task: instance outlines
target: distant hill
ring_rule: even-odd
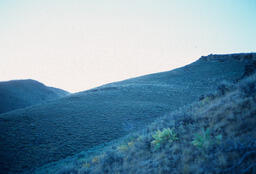
[[[57,88],[49,87],[48,87],[43,84],[39,82],[34,80],[29,79],[27,80],[15,80],[3,82],[0,82],[0,114],[6,112],[13,110],[22,108],[36,104],[39,104],[44,102],[62,97],[68,94],[69,93],[65,91]]]
[[[66,97],[39,105],[10,112],[0,115],[0,125],[2,132],[0,135],[0,170],[6,173],[18,173],[25,170],[40,166],[49,162],[55,161],[90,148],[94,146],[123,136],[129,133],[144,127],[160,116],[198,100],[200,96],[216,90],[216,87],[220,85],[223,80],[228,81],[236,81],[241,78],[247,73],[251,73],[249,69],[254,65],[256,58],[256,54],[233,54],[231,55],[212,55],[200,58],[199,60],[187,66],[170,71],[152,74],[109,84],[83,92],[72,94]]]

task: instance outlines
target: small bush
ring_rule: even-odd
[[[121,152],[124,152],[128,150],[129,146],[127,145],[121,145],[116,148]]]
[[[200,148],[208,148],[210,144],[211,140],[210,131],[210,129],[205,129],[207,130],[204,130],[200,133],[196,134],[194,140],[192,142],[193,145]]]
[[[134,144],[134,142],[132,141],[130,142],[128,142],[128,147],[132,147]]]
[[[222,135],[221,134],[216,136],[217,137],[213,137],[209,134],[211,133],[209,128],[205,129],[207,130],[204,130],[200,133],[196,134],[194,140],[192,142],[193,145],[200,148],[207,148],[211,145],[215,143],[218,144],[220,143],[222,139]]]
[[[99,156],[95,156],[92,160],[92,163],[98,163],[100,158]]]
[[[162,130],[164,131],[157,130],[157,132],[151,136],[155,139],[150,143],[154,146],[155,149],[159,149],[163,143],[168,142],[172,143],[174,141],[178,140],[177,134],[173,131],[173,129],[168,128],[166,130],[166,128]]]

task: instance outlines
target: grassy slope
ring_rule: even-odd
[[[69,93],[65,91],[60,89],[49,87],[46,86],[39,82],[32,80],[11,80],[13,81],[1,82],[0,83],[0,114],[6,112],[13,110],[22,108],[36,104],[42,103],[51,100],[59,98],[64,96],[68,94]]]
[[[171,173],[178,174],[182,173],[187,174],[191,173],[195,174],[204,173],[210,174],[217,173],[227,174],[231,173],[238,174],[256,173],[256,73],[248,78],[242,80],[236,84],[227,83],[220,86],[218,91],[201,100],[179,110],[158,119],[144,129],[135,133],[130,134],[124,138],[106,147],[102,147],[96,150],[98,151],[88,157],[82,153],[71,159],[46,166],[37,170],[35,173],[40,174],[44,173],[73,174],[96,174],[107,173],[111,174],[115,173],[122,174],[169,174]],[[163,130],[167,128],[173,129],[178,139],[169,143],[170,138],[165,140],[160,143],[160,148],[156,149],[153,143],[154,139],[153,136],[157,130]]]
[[[230,55],[228,59],[218,60],[205,60],[204,58],[192,64],[176,70],[144,76],[120,82],[110,84],[84,92],[77,93],[49,103],[15,111],[0,115],[0,126],[2,130],[0,137],[0,170],[13,173],[42,165],[48,162],[55,161],[102,143],[107,142],[127,134],[131,131],[141,128],[162,115],[194,101],[202,94],[212,91],[221,80],[235,80],[243,75],[247,60],[232,59]],[[239,55],[239,57],[244,57],[244,55]]]

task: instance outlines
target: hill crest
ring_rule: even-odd
[[[35,104],[40,104],[50,100],[58,99],[59,98],[65,96],[70,93],[66,91],[56,88],[46,86],[42,83],[35,80],[29,79],[26,79],[22,80],[13,80],[0,82],[0,114],[3,113],[11,111],[17,109],[19,109],[34,105]]]

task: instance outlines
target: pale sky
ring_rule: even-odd
[[[203,55],[223,53],[256,52],[256,0],[216,0],[212,1],[204,0],[0,0],[0,81],[19,79],[35,79],[47,85],[56,87],[73,92],[81,91],[107,83],[156,72],[165,71],[191,63]]]

